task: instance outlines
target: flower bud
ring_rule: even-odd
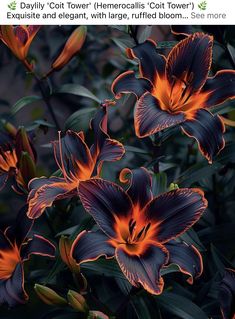
[[[80,273],[80,269],[79,265],[77,265],[75,260],[72,258],[71,254],[71,250],[72,242],[69,238],[65,236],[61,236],[60,240],[59,241],[59,249],[61,258],[65,264],[69,267],[72,272],[76,273]]]
[[[51,66],[53,70],[59,70],[63,68],[78,52],[81,48],[82,47],[86,37],[87,29],[85,26],[80,26],[75,29],[65,44],[64,48],[60,54],[56,59]]]
[[[180,188],[179,187],[177,184],[173,183],[171,183],[169,187],[169,191],[175,190]]]
[[[33,161],[36,162],[36,153],[30,140],[26,131],[24,127],[20,127],[16,135],[16,153],[18,160],[20,160],[22,152],[27,152]]]
[[[12,137],[16,136],[17,132],[17,130],[15,126],[9,122],[5,121],[3,124],[4,129],[12,136],[14,136]]]
[[[89,309],[86,302],[85,298],[80,294],[72,290],[69,290],[67,295],[68,303],[76,310],[80,312],[84,312],[84,313],[88,312]]]
[[[24,188],[26,189],[28,188],[27,186],[30,180],[36,176],[36,167],[34,162],[27,152],[22,152],[19,163],[18,167],[20,172],[20,176],[22,180]]]
[[[34,288],[37,294],[41,300],[45,303],[49,305],[55,305],[62,306],[67,305],[67,301],[62,297],[58,295],[55,291],[48,287],[42,285],[36,284],[35,284]]]
[[[89,313],[87,319],[109,319],[109,317],[103,313],[99,311],[89,311]]]

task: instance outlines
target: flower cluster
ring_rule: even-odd
[[[106,101],[98,106],[95,114],[90,123],[91,142],[85,132],[72,130],[62,131],[58,130],[58,139],[52,142],[54,158],[58,171],[48,177],[39,175],[36,168],[37,158],[33,143],[33,136],[22,127],[12,129],[0,134],[0,190],[10,181],[13,189],[24,197],[25,205],[19,212],[14,223],[0,232],[0,304],[6,304],[11,307],[27,302],[28,296],[24,287],[24,265],[33,254],[53,258],[56,254],[56,245],[35,231],[34,224],[40,226],[41,216],[46,218],[52,207],[56,208],[59,201],[66,200],[70,202],[74,199],[81,202],[85,214],[92,219],[92,226],[69,234],[71,237],[60,236],[58,254],[75,278],[79,293],[70,289],[65,299],[51,288],[36,283],[35,290],[38,296],[47,304],[61,306],[69,306],[90,318],[97,315],[101,318],[109,318],[98,311],[90,310],[85,297],[88,284],[81,270],[84,263],[94,262],[101,258],[115,260],[125,279],[133,286],[153,295],[162,294],[164,287],[163,272],[174,264],[181,273],[188,277],[187,281],[191,284],[203,273],[203,258],[198,249],[183,236],[201,217],[209,205],[201,188],[173,187],[155,196],[153,188],[153,169],[141,167],[131,169],[124,166],[120,171],[119,181],[111,181],[103,178],[102,169],[105,162],[117,162],[125,157],[125,147],[121,142],[110,137],[108,130],[108,115],[114,102]],[[155,134],[156,143],[160,131],[179,125],[183,133],[197,141],[200,152],[211,163],[225,145],[224,133],[225,126],[220,116],[212,113],[212,107],[235,97],[235,70],[219,70],[213,77],[209,76],[212,60],[213,37],[203,33],[183,34],[183,39],[172,48],[167,57],[158,53],[155,42],[151,39],[126,50],[127,58],[136,60],[139,66],[138,75],[133,71],[127,71],[119,75],[113,82],[111,90],[117,101],[123,94],[134,93],[136,100],[134,115],[134,130],[137,138],[144,138]],[[28,60],[28,51],[31,43],[40,28],[39,26],[0,26],[0,38],[26,67],[30,71],[34,72],[34,67]],[[86,27],[79,27],[71,35],[61,52],[51,65],[51,69],[44,78],[63,68],[81,48],[86,38]],[[228,268],[220,284],[221,312],[225,319],[234,318],[234,270]],[[57,237],[51,234],[56,242]]]

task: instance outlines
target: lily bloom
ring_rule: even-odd
[[[0,154],[0,191],[4,188],[9,178],[13,176],[13,183],[12,187],[17,193],[21,194],[28,190],[27,186],[30,179],[36,176],[36,169],[35,165],[36,159],[36,153],[33,147],[29,137],[23,127],[20,127],[16,132],[15,136],[12,136],[2,133],[1,137]]]
[[[35,36],[39,30],[40,26],[33,25],[25,26],[19,26],[3,25],[1,26],[0,27],[0,40],[2,40],[4,44],[8,46],[8,47],[19,60],[24,61],[26,60],[30,46]]]
[[[35,234],[28,238],[29,233],[33,225],[33,221],[27,218],[25,208],[22,208],[17,216],[15,224],[9,227],[3,232],[0,231],[0,304],[6,304],[12,307],[16,306],[18,304],[24,304],[29,298],[24,288],[24,262],[28,260],[32,254],[51,257],[55,257],[55,246],[49,241],[43,237]]]
[[[81,181],[89,179],[93,176],[99,175],[103,161],[115,161],[120,159],[124,153],[124,149],[121,143],[115,140],[112,140],[107,133],[107,110],[106,106],[102,106],[91,123],[91,127],[94,133],[95,143],[89,148],[85,141],[83,132],[67,131],[64,137],[62,137],[59,131],[59,139],[53,143],[55,160],[64,177],[57,177],[53,176],[49,178],[43,177],[33,179],[29,184],[30,192],[28,198],[28,202],[29,206],[27,214],[29,218],[37,218],[42,214],[46,207],[50,207],[56,199],[70,198],[77,195],[77,188],[80,182]]]
[[[223,319],[235,319],[235,270],[233,269],[226,268],[224,274],[223,278],[220,284],[219,297],[220,304],[221,308],[221,311]]]
[[[210,111],[211,107],[222,103],[235,97],[235,70],[226,70],[218,71],[214,77],[208,77],[212,59],[212,53],[213,37],[202,33],[194,33],[181,41],[171,50],[167,58],[156,51],[156,43],[150,39],[139,45],[131,49],[127,49],[127,54],[129,58],[138,60],[140,77],[136,78],[133,71],[124,72],[115,79],[112,85],[112,90],[116,98],[120,98],[123,93],[131,93],[135,94],[137,101],[134,114],[134,122],[136,135],[141,138],[148,136],[175,125],[179,125],[185,134],[195,139],[203,156],[211,163],[214,156],[218,154],[223,148],[225,143],[223,136],[225,129],[221,118],[217,115],[213,115]]]
[[[164,282],[160,272],[161,268],[173,263],[177,264],[182,272],[190,276],[190,280],[192,284],[192,278],[200,276],[202,269],[202,259],[200,254],[194,246],[174,240],[190,228],[201,216],[207,206],[207,202],[202,191],[198,189],[178,189],[153,197],[151,189],[151,177],[146,169],[142,168],[131,171],[125,168],[121,173],[120,178],[121,182],[127,182],[129,174],[129,188],[125,192],[119,185],[102,179],[96,178],[79,183],[79,196],[86,211],[91,214],[100,228],[100,232],[84,231],[79,234],[72,245],[71,254],[78,264],[94,260],[103,255],[107,258],[115,257],[123,273],[133,286],[142,287],[152,294],[159,294],[163,291]]]

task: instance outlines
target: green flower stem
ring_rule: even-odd
[[[60,126],[57,119],[49,98],[48,94],[46,92],[45,85],[44,87],[43,79],[40,79],[34,72],[32,67],[28,62],[27,60],[24,60],[23,63],[27,69],[34,77],[37,83],[43,99],[51,116],[58,131],[60,131]]]

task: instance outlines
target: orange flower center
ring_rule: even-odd
[[[10,150],[8,151],[4,151],[6,152],[0,151],[0,170],[6,172],[10,171],[11,168],[16,168],[17,163],[17,159],[16,155],[15,150]]]
[[[133,218],[129,222],[128,227],[129,225],[129,234],[126,239],[125,237],[125,233],[123,239],[129,244],[135,244],[142,241],[146,236],[151,225],[150,221],[148,224],[140,227],[137,227],[136,222]]]
[[[153,232],[155,228],[151,223],[152,222],[147,222],[134,214],[134,218],[129,219],[116,220],[115,230],[116,232],[116,238],[109,241],[116,248],[121,245],[123,246],[126,251],[130,254],[141,254],[144,250],[149,241],[151,241],[153,237]]]
[[[0,253],[0,280],[2,279],[6,279],[10,278],[15,269],[16,265],[21,261],[20,254],[17,246],[15,244],[8,250],[1,250]]]
[[[181,78],[174,78],[171,85],[165,75],[161,77],[157,76],[155,80],[154,87],[151,94],[157,98],[160,104],[160,108],[165,111],[172,113],[184,112],[189,120],[193,115],[195,111],[203,106],[207,97],[207,94],[203,94],[198,91],[198,92],[193,91],[191,84],[194,76],[192,72],[188,75],[185,70]]]

